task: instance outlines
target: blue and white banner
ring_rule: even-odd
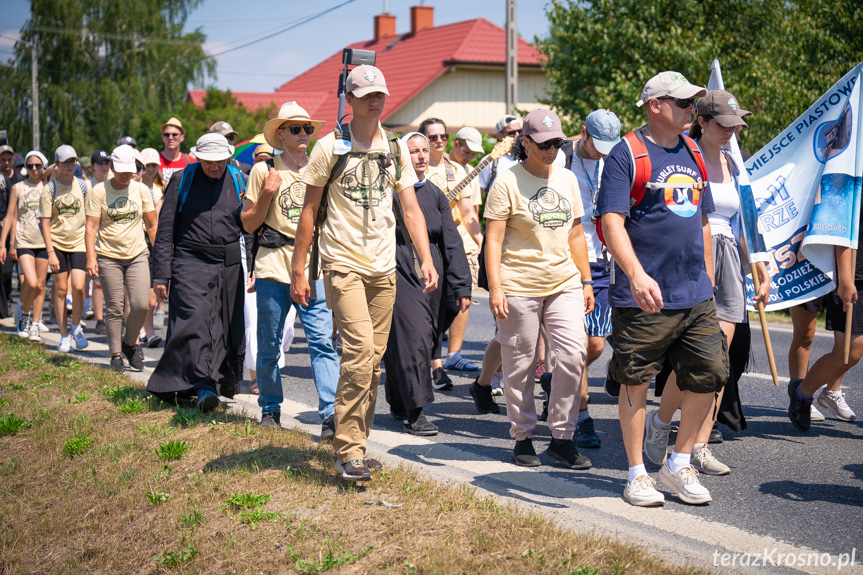
[[[757,212],[757,225],[770,255],[768,266],[772,282],[767,310],[785,309],[824,295],[835,289],[835,245],[857,249],[863,176],[863,97],[863,62],[848,73],[787,128],[745,163]],[[755,294],[751,278],[746,278],[749,299]],[[758,121],[756,111],[751,121]]]

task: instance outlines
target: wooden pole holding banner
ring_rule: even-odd
[[[844,364],[848,365],[850,356],[851,331],[852,325],[852,318],[853,304],[849,306],[846,312],[845,332],[844,349]],[[851,257],[852,265],[856,266],[857,254],[857,249],[851,249]]]
[[[757,307],[767,355],[772,378],[775,386],[779,384],[778,375],[772,348],[763,302],[758,302]],[[718,60],[714,60],[711,67],[711,72],[708,90],[719,89],[724,89],[721,70]],[[732,135],[729,145],[734,159],[742,168],[743,162],[736,136]],[[760,290],[760,281],[755,263],[749,262],[756,295]],[[740,174],[739,185],[749,187],[750,183],[745,167]],[[746,237],[746,226],[743,226],[744,243],[745,245],[744,254],[747,260],[749,256],[748,248],[750,239]]]
[[[763,334],[771,375],[775,386],[778,386],[779,383],[777,370],[768,329],[767,321],[763,302],[757,302],[757,309],[759,316],[761,328]],[[756,295],[760,290],[760,282],[755,263],[750,263],[750,267]]]

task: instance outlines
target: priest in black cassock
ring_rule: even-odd
[[[173,174],[165,193],[152,258],[154,285],[157,296],[169,301],[169,318],[164,352],[148,383],[147,390],[166,401],[191,400],[194,396],[201,411],[210,411],[219,405],[218,396],[232,397],[239,390],[244,356],[244,298],[245,280],[241,265],[240,239],[243,234],[240,213],[244,183],[243,176],[226,165],[234,150],[223,135],[210,132],[197,141],[194,153],[199,161]],[[251,237],[247,236],[245,246],[251,246]]]

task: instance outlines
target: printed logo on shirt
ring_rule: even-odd
[[[53,206],[57,211],[59,216],[67,217],[70,216],[75,216],[81,211],[82,205],[82,201],[80,200],[71,193],[67,193],[55,199]]]
[[[24,206],[29,210],[39,211],[41,204],[41,192],[36,191],[31,193],[24,198]]]
[[[278,202],[282,215],[293,223],[298,223],[303,205],[306,186],[303,182],[297,181],[281,191]]]
[[[449,186],[445,175],[438,172],[431,173],[427,172],[427,178],[440,189],[445,192],[449,191]]]
[[[697,208],[700,201],[701,191],[694,187],[701,178],[695,170],[685,166],[677,165],[671,165],[662,170],[657,177],[657,183],[684,184],[680,187],[664,187],[664,197],[666,205],[673,214],[684,218],[692,217],[697,212]]]
[[[108,208],[107,212],[109,217],[116,223],[129,223],[134,221],[138,218],[139,209],[138,205],[124,197],[120,197],[112,204]]]
[[[555,191],[548,187],[542,187],[530,201],[528,207],[533,215],[534,220],[541,224],[545,228],[555,229],[562,226],[570,220],[572,216],[572,206],[568,199],[562,197]]]
[[[356,205],[368,209],[379,205],[382,199],[386,197],[386,189],[394,187],[394,180],[392,176],[387,170],[383,169],[378,161],[365,162],[361,160],[356,160],[351,168],[345,170],[341,178],[341,184],[344,195]],[[369,168],[369,173],[366,173],[366,164]]]

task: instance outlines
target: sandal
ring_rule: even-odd
[[[259,395],[259,390],[256,379],[255,381],[251,382],[250,383],[249,390],[250,394],[257,395]]]

